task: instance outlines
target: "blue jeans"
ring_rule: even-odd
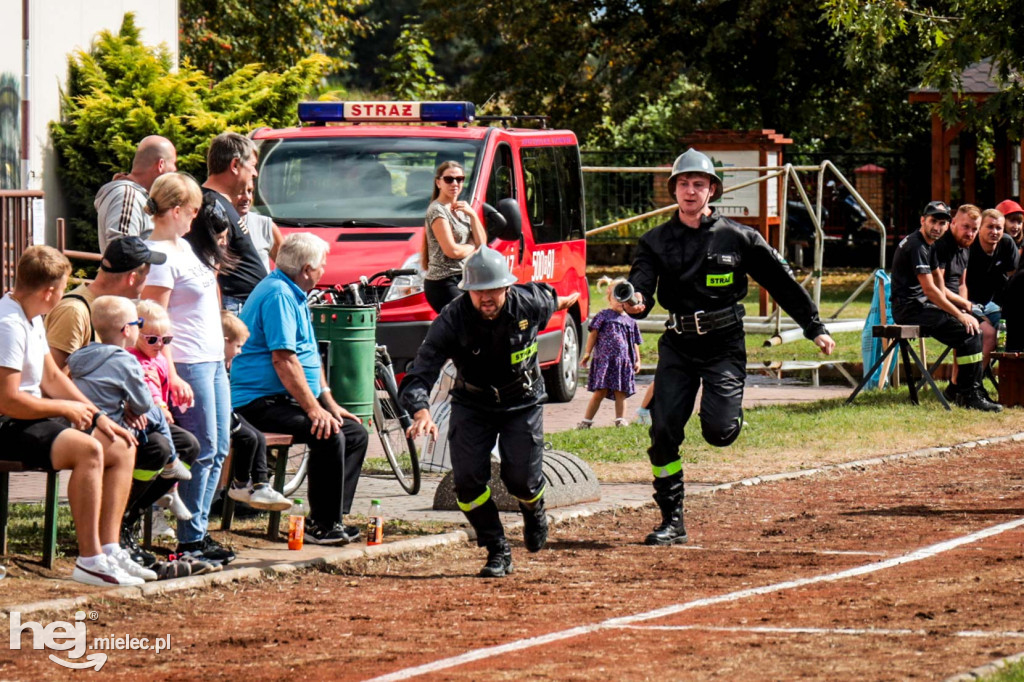
[[[190,364],[174,363],[178,375],[192,387],[196,404],[184,412],[176,413],[176,423],[193,434],[200,443],[199,455],[191,469],[192,479],[179,482],[179,495],[193,516],[190,521],[178,521],[178,543],[198,542],[206,535],[210,509],[219,480],[221,470],[229,448],[231,404],[229,382],[223,361]]]

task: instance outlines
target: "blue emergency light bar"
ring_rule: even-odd
[[[475,119],[475,105],[471,102],[412,102],[408,101],[348,102],[326,101],[322,102],[300,102],[298,110],[300,122],[322,124],[330,122],[424,122],[447,123],[470,122]]]

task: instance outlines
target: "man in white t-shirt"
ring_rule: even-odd
[[[127,236],[137,236],[147,240],[153,228],[151,218],[144,210],[149,197],[148,193],[154,181],[162,174],[176,171],[176,149],[168,139],[155,135],[144,137],[138,145],[130,173],[102,186],[95,197],[94,203],[97,213],[99,251],[104,253],[110,241]]]
[[[68,494],[80,552],[72,577],[76,581],[99,586],[137,585],[157,575],[135,564],[119,544],[120,526],[131,484],[136,442],[134,437],[91,403],[56,365],[48,350],[42,318],[57,305],[67,284],[72,265],[63,254],[48,246],[33,246],[26,249],[17,266],[15,288],[0,300],[0,416],[0,459],[18,461],[35,470],[71,470]]]

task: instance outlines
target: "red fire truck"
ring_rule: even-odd
[[[555,316],[539,338],[539,354],[551,401],[570,401],[576,390],[581,331],[589,313],[589,291],[585,274],[584,201],[580,158],[576,136],[571,131],[509,127],[509,118],[477,117],[471,102],[308,102],[300,104],[299,115],[304,127],[258,131],[252,136],[260,146],[255,210],[271,217],[283,232],[312,231],[332,244],[322,285],[345,284],[390,268],[417,268],[435,168],[447,159],[459,162],[468,175],[461,198],[471,203],[488,227],[490,245],[504,254],[519,282],[544,281],[563,295],[580,292],[579,304]],[[406,370],[435,315],[423,296],[423,270],[416,275],[395,279],[386,293],[377,329],[378,342],[388,346],[398,371]],[[485,206],[494,207],[505,220],[485,220]]]

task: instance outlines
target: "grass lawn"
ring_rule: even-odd
[[[688,480],[717,481],[735,480],[753,475],[778,472],[962,442],[997,435],[1016,433],[1021,430],[1021,409],[1010,409],[994,414],[958,409],[948,413],[932,395],[923,396],[920,406],[911,405],[905,389],[862,393],[853,406],[845,406],[842,399],[752,408],[743,412],[746,424],[736,442],[727,448],[713,448],[702,439],[698,415],[689,420],[681,452]],[[546,434],[555,449],[569,451],[591,463],[601,480],[648,481],[651,475],[646,452],[649,442],[647,427],[632,425],[624,428],[602,428]]]
[[[979,679],[983,682],[1024,682],[1024,662],[1018,661],[1009,664],[993,674]]]

